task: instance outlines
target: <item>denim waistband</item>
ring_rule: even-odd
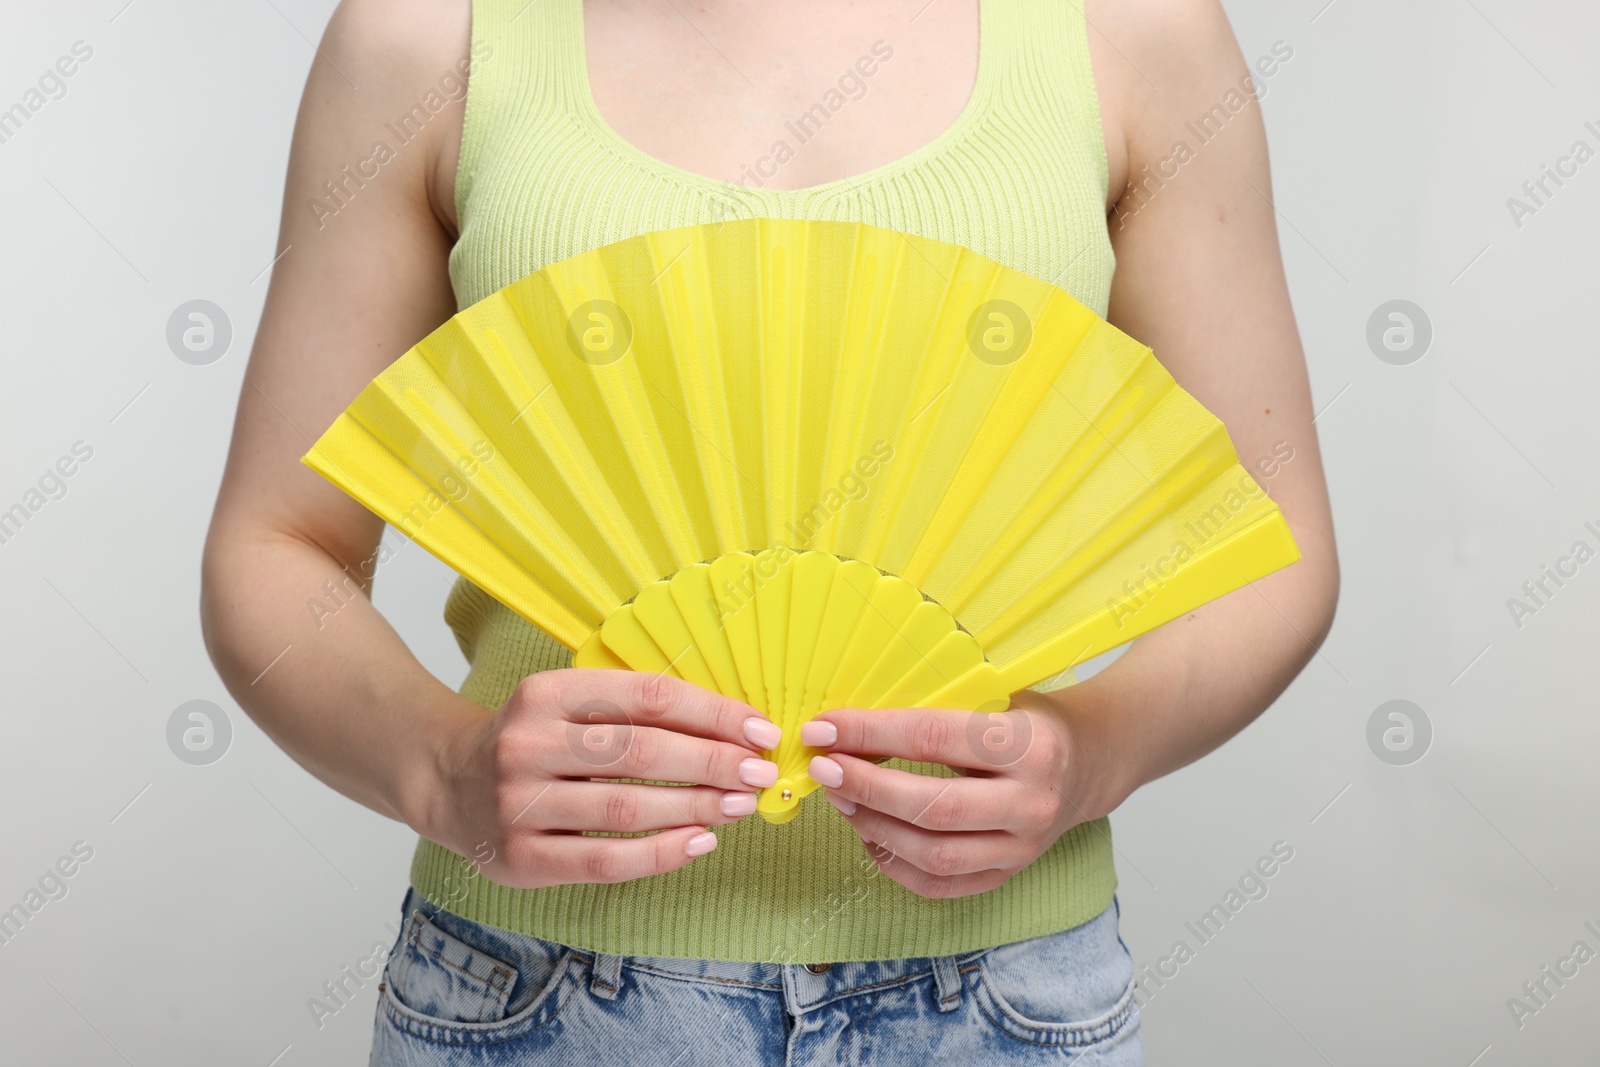
[[[842,962],[827,964],[788,964],[644,956],[616,956],[570,946],[474,922],[432,904],[411,888],[403,906],[409,920],[419,913],[441,930],[530,973],[555,965],[560,958],[569,955],[571,964],[584,967],[592,990],[603,997],[615,994],[629,971],[670,979],[722,987],[742,987],[782,994],[790,1011],[797,1015],[845,997],[928,979],[933,979],[936,998],[942,1002],[959,995],[960,974],[974,967],[990,949],[981,949],[954,956]]]
[[[618,967],[666,977],[717,985],[735,985],[783,992],[790,1010],[798,1014],[846,997],[933,977],[942,992],[953,992],[960,973],[971,968],[990,950],[983,949],[956,956],[803,965],[648,957],[615,957],[579,951],[600,973]]]

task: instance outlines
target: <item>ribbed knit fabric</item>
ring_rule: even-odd
[[[969,247],[1005,265],[1059,285],[1104,317],[1114,263],[1105,218],[1106,160],[1081,8],[1072,0],[981,0],[978,75],[970,100],[954,124],[920,150],[854,177],[790,192],[725,182],[665,164],[631,145],[606,124],[590,95],[580,0],[473,0],[473,56],[456,195],[462,233],[449,258],[458,305],[465,307],[542,267],[599,246],[650,231],[740,217],[790,217],[860,221]],[[947,955],[1079,926],[1109,906],[1116,884],[1107,819],[1073,828],[1037,860],[994,891],[945,901],[920,898],[883,875],[833,808],[814,797],[789,824],[773,826],[754,816],[718,830],[719,848],[672,873],[615,885],[571,885],[532,890],[509,889],[486,880],[465,859],[424,838],[413,859],[412,883],[432,902],[475,921],[602,953],[798,963]],[[528,673],[571,666],[571,652],[463,579],[449,596],[444,615],[472,666],[461,692],[486,709],[498,708]],[[786,128],[785,140],[793,151],[849,99],[823,93],[816,108]],[[888,765],[948,777],[948,767],[891,761]],[[1069,672],[1034,688],[1049,689],[1074,682]]]

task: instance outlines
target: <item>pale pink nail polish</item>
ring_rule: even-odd
[[[830,791],[825,794],[825,799],[844,815],[854,815],[858,807],[854,802],[833,793]]]
[[[730,817],[740,817],[754,813],[757,807],[757,799],[753,793],[730,792],[723,795],[720,802],[720,808],[723,815]]]
[[[811,760],[808,769],[809,776],[824,786],[833,787],[841,786],[843,781],[843,771],[841,765],[827,757],[817,756]]]
[[[812,721],[802,724],[801,730],[801,740],[803,744],[814,747],[823,747],[834,744],[838,738],[838,730],[834,724],[826,721]]]
[[[776,747],[781,740],[782,734],[781,728],[767,719],[755,717],[750,717],[745,720],[743,731],[748,740],[761,748],[770,750]]]
[[[778,775],[778,766],[770,761],[752,757],[741,761],[739,776],[741,781],[750,786],[761,788],[768,787],[776,783]]]
[[[704,832],[689,839],[686,845],[686,852],[689,857],[697,857],[710,852],[717,847],[717,838],[713,833]]]

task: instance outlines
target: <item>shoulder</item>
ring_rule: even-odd
[[[341,0],[327,25],[321,49],[334,64],[342,57],[383,84],[413,76],[466,55],[470,38],[471,0]]]
[[[1129,176],[1170,147],[1186,120],[1204,113],[1218,103],[1257,94],[1221,0],[1082,0],[1112,169],[1111,198],[1116,200]]]
[[[453,181],[462,128],[462,111],[471,69],[471,0],[341,0],[326,28],[313,63],[302,118],[310,115],[353,148],[377,150],[379,145],[414,178],[443,222],[454,226]]]
[[[1146,78],[1160,88],[1164,83],[1157,73],[1180,80],[1200,74],[1237,54],[1237,45],[1230,22],[1220,0],[1082,0],[1090,38],[1101,37],[1122,55],[1125,65],[1140,69]]]

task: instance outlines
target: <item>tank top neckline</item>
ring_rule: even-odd
[[[776,201],[798,202],[812,197],[879,182],[937,156],[954,144],[983,117],[993,91],[998,54],[995,15],[991,12],[992,0],[978,0],[978,56],[973,88],[962,110],[948,127],[911,152],[854,175],[794,189],[778,189],[724,180],[671,164],[640,149],[614,129],[603,116],[594,97],[587,55],[583,0],[567,0],[570,15],[573,94],[579,116],[595,140],[612,153],[629,160],[660,177],[683,184],[692,184],[728,193],[769,197]]]

